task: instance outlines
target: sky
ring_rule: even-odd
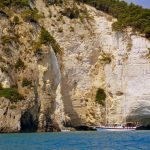
[[[143,6],[145,8],[150,8],[150,0],[126,0],[124,1],[131,2],[132,2],[139,5]]]

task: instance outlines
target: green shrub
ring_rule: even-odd
[[[146,27],[144,30],[144,31],[146,38],[150,39],[150,27]]]
[[[74,7],[69,8],[71,7],[67,8],[65,8],[65,9],[62,13],[62,15],[66,16],[71,19],[79,18],[80,14],[80,10],[79,9],[76,5],[75,3],[73,6]]]
[[[52,43],[51,41],[51,45],[53,49],[56,54],[61,52],[61,48],[60,47],[55,40],[55,38]]]
[[[32,81],[27,79],[28,78],[24,78],[22,82],[22,87],[27,87],[25,86],[31,87],[32,85]]]
[[[46,29],[42,27],[41,29],[40,40],[42,44],[50,44],[52,40],[52,37]]]
[[[104,106],[105,104],[106,94],[104,90],[102,89],[98,89],[96,95],[96,102],[97,102],[102,105]]]
[[[28,0],[1,0],[0,4],[0,8],[7,7],[15,7],[20,8],[29,6],[29,4]]]
[[[20,21],[18,16],[14,16],[12,24],[13,23],[15,25],[19,24]]]
[[[60,47],[52,35],[43,27],[42,26],[40,36],[38,41],[37,42],[33,42],[33,49],[35,53],[35,55],[41,55],[43,53],[41,48],[42,46],[42,44],[49,45],[51,45],[55,53],[57,53],[61,52],[61,48]]]
[[[7,88],[3,89],[0,89],[0,97],[4,97],[8,99],[12,102],[17,102],[25,99],[24,98],[21,94],[20,95],[17,89],[13,88]]]
[[[112,24],[113,31],[123,31],[123,24],[120,22],[116,22]]]
[[[42,17],[41,13],[40,15],[37,9],[31,10],[32,9],[27,9],[23,11],[21,15],[24,20],[27,21],[34,22],[38,22],[38,20]]]
[[[19,58],[16,63],[15,66],[15,68],[16,70],[25,69],[25,65],[23,61]]]
[[[63,3],[63,0],[44,0],[45,4],[46,2],[47,7],[48,5],[61,4]]]
[[[43,44],[48,44],[46,45],[50,44],[55,52],[56,53],[60,52],[61,50],[60,46],[58,44],[52,35],[50,35],[50,34],[46,29],[42,27],[41,30],[40,39],[40,43]]]

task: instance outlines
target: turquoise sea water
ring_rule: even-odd
[[[31,133],[9,134],[0,134],[0,150],[150,150],[150,131],[141,131],[119,132],[113,132],[105,131],[107,132],[101,131],[103,132],[78,132],[56,133]]]

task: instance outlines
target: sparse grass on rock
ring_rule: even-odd
[[[1,88],[0,91],[0,97],[4,97],[8,99],[12,102],[17,102],[23,100],[24,100],[24,98],[20,93],[19,95],[18,89],[14,88],[3,88],[5,89]]]

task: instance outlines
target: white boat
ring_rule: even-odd
[[[70,132],[70,130],[66,129],[62,129],[61,132]]]
[[[96,127],[97,131],[132,131],[136,130],[136,126],[130,126],[120,125],[116,125],[116,124],[113,126],[106,126]]]

